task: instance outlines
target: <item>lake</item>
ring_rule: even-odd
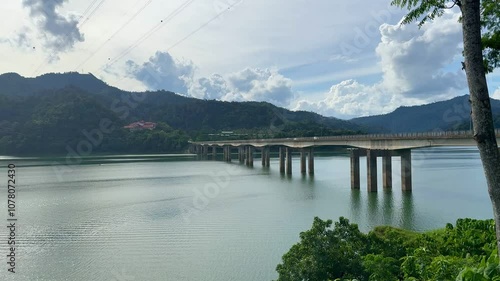
[[[382,190],[381,161],[379,157],[379,193],[366,193],[366,159],[361,159],[361,191],[350,191],[349,157],[343,154],[315,156],[315,177],[303,176],[299,173],[299,157],[294,157],[292,177],[280,175],[277,159],[271,159],[271,168],[262,168],[258,157],[252,169],[234,161],[230,164],[220,161],[200,160],[195,157],[176,155],[128,155],[87,157],[80,165],[56,166],[65,159],[0,156],[0,178],[4,183],[1,194],[0,209],[4,226],[0,228],[0,251],[2,258],[0,276],[7,276],[9,280],[175,280],[179,281],[196,280],[228,281],[233,280],[271,280],[277,277],[275,269],[282,256],[299,238],[299,233],[310,228],[314,217],[337,220],[341,216],[346,217],[366,231],[377,225],[390,225],[421,231],[442,227],[449,222],[454,223],[457,218],[468,217],[484,219],[492,217],[492,209],[478,152],[473,148],[433,148],[413,150],[413,193],[402,193],[400,189],[399,158],[393,158],[393,191],[389,192]],[[16,164],[16,226],[16,274],[7,273],[7,191],[7,166],[10,162]]]

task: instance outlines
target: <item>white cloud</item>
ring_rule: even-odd
[[[226,75],[226,78],[219,74],[214,74],[209,77],[195,78],[195,72],[196,68],[192,62],[188,61],[180,61],[173,58],[168,52],[158,52],[146,62],[140,65],[130,60],[126,62],[128,67],[127,71],[130,76],[141,82],[151,90],[163,89],[204,99],[216,99],[228,101],[266,101],[281,106],[287,106],[294,96],[292,89],[292,81],[282,75],[277,70],[253,68],[248,68]]]
[[[186,85],[193,79],[194,71],[194,66],[192,62],[176,60],[167,52],[159,52],[159,51],[146,62],[141,65],[139,65],[131,60],[127,61],[128,71],[127,69],[128,74],[145,84],[150,90],[158,90],[163,89],[183,94],[187,93],[188,88]]]
[[[380,60],[379,64],[383,74],[379,82],[369,85],[362,84],[354,80],[347,80],[332,86],[330,90],[325,96],[323,100],[312,102],[304,100],[299,101],[295,109],[301,109],[315,111],[325,115],[341,117],[351,117],[375,114],[386,113],[402,105],[415,105],[447,98],[461,94],[460,91],[466,88],[465,74],[453,61],[461,51],[459,47],[462,41],[460,25],[458,21],[459,14],[448,11],[441,17],[419,29],[415,24],[407,25],[396,25],[384,24],[380,25],[381,41],[375,50]]]
[[[382,37],[376,51],[381,60],[381,65],[383,72],[383,84],[388,89],[406,96],[418,96],[424,98],[443,94],[452,89],[459,90],[466,87],[465,76],[462,70],[458,68],[452,71],[446,71],[445,67],[452,63],[457,53],[461,52],[460,46],[462,41],[461,25],[458,23],[459,13],[446,12],[443,16],[430,23],[426,24],[419,30],[416,24],[404,25],[394,25],[384,24],[379,27]]]
[[[498,87],[495,92],[490,96],[495,99],[500,100],[500,87]]]
[[[247,69],[228,75],[228,80],[234,91],[236,93],[241,96],[244,100],[267,101],[280,106],[287,106],[294,95],[292,91],[292,81],[280,74],[279,74],[277,70],[263,69],[255,69],[245,68]]]

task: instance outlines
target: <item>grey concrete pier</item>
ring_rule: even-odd
[[[368,192],[376,192],[377,190],[377,151],[375,150],[368,150],[366,151],[367,163],[367,188]]]
[[[309,156],[308,166],[309,170],[309,175],[314,175],[314,148],[310,146],[308,154]]]
[[[285,147],[280,146],[279,149],[279,169],[281,174],[284,174],[285,172]]]
[[[402,190],[405,191],[411,191],[412,189],[412,178],[411,157],[411,152],[410,148],[405,150],[400,151],[401,159],[401,180]]]
[[[287,175],[291,175],[292,173],[292,148],[286,147],[286,173]]]
[[[351,175],[351,189],[360,189],[360,153],[359,149],[353,149],[350,151],[350,155]]]
[[[383,151],[382,165],[383,175],[382,174],[383,182],[383,188],[386,189],[391,189],[392,187],[392,156],[391,151],[385,150],[387,151]]]
[[[306,174],[306,156],[307,153],[306,153],[305,149],[301,149],[300,154],[300,166],[301,174]]]
[[[261,153],[261,158],[262,166],[265,167],[269,167],[270,165],[270,148],[267,146],[263,147],[262,146]]]

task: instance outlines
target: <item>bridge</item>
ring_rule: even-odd
[[[367,188],[369,192],[377,192],[377,158],[382,157],[382,165],[383,189],[392,189],[392,157],[401,157],[401,187],[403,191],[412,191],[411,149],[428,147],[451,146],[477,146],[471,131],[446,131],[444,132],[408,133],[388,134],[346,135],[336,136],[269,139],[232,140],[192,142],[189,151],[207,158],[210,148],[213,159],[215,160],[220,147],[222,149],[223,161],[232,162],[233,149],[237,149],[238,161],[252,167],[254,163],[254,152],[259,151],[263,167],[270,167],[270,153],[271,147],[278,147],[278,154],[280,173],[292,175],[292,152],[300,151],[300,169],[302,174],[314,175],[314,147],[335,146],[344,147],[350,151],[351,181],[351,189],[360,189],[360,156],[367,156]],[[496,129],[497,142],[500,136],[500,130]]]

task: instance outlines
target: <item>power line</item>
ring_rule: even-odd
[[[198,32],[202,29],[221,16],[233,7],[238,4],[240,2],[236,2],[228,6],[228,8],[222,11],[217,14],[212,18],[184,37],[172,45],[168,48],[167,47],[167,51],[169,51],[173,48],[180,44]],[[117,62],[121,57],[116,60],[115,60],[110,64],[106,64],[107,68],[108,67]],[[115,82],[115,83],[119,82],[125,78],[126,77],[122,77],[122,78]],[[100,68],[102,69],[104,66]]]
[[[79,24],[79,28],[82,28],[83,26],[95,13],[102,5],[106,0],[100,0],[100,1],[85,19]]]
[[[144,34],[124,51],[121,53],[107,64],[108,67],[114,64],[129,53],[147,39],[160,29],[163,26],[169,22],[176,16],[179,14],[190,5],[195,1],[193,0],[187,0],[182,4],[175,10],[165,18],[160,21],[161,22],[157,24],[149,30]]]
[[[166,50],[168,51],[180,44],[198,32],[202,29],[221,16],[226,12],[240,2],[236,2],[228,6],[228,8],[222,11],[217,14],[212,18],[184,37],[180,40],[175,43]],[[108,67],[117,62],[122,56],[117,59],[116,59],[111,63],[105,65]],[[124,77],[122,77],[122,78],[118,80],[118,82],[124,79]],[[104,66],[100,68],[102,69]]]
[[[187,39],[198,32],[205,27],[215,20],[221,16],[226,12],[232,8],[234,6],[240,2],[236,2],[232,4],[226,8],[228,9],[222,11],[208,21],[203,24],[198,28],[193,31],[189,34],[168,48],[167,51],[169,51],[173,48],[180,44]]]
[[[84,19],[84,17],[90,10],[98,0],[93,0],[85,10],[82,14],[79,19],[79,22],[83,17]]]
[[[110,41],[120,32],[131,22],[154,0],[150,0],[147,2],[133,15],[122,25],[105,41],[96,49],[83,61],[74,69],[78,69],[82,66],[89,60],[98,52]]]

